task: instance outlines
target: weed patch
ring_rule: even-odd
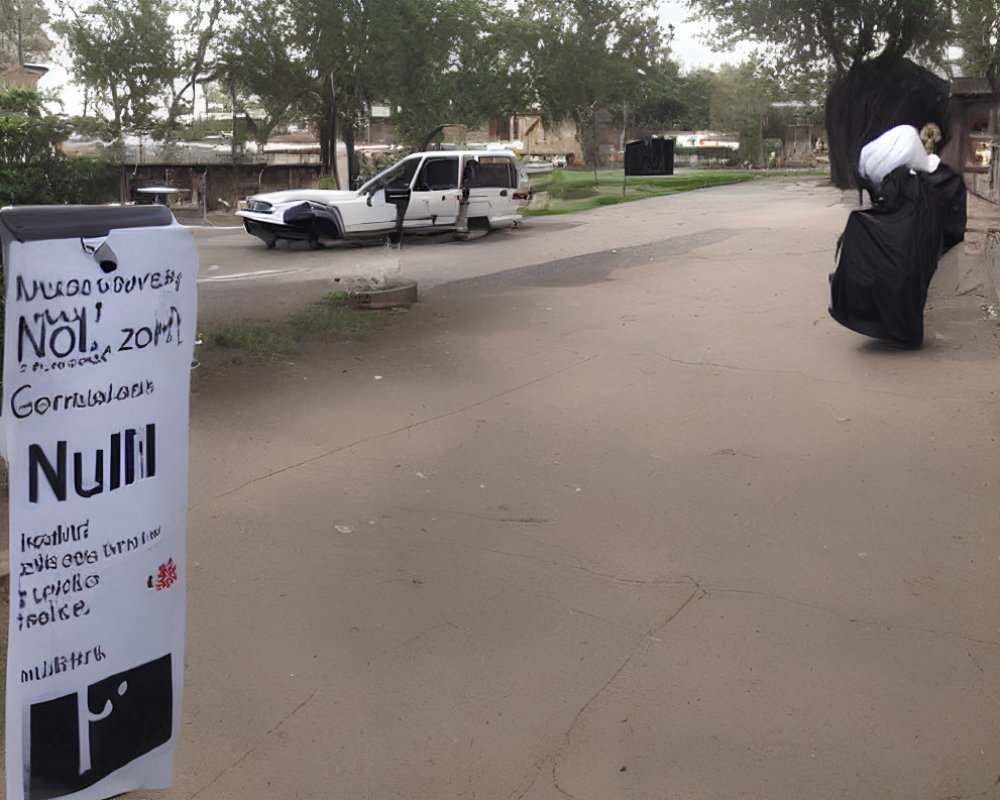
[[[292,314],[289,318],[290,323],[296,331],[304,335],[323,338],[335,335],[357,335],[382,328],[384,316],[378,311],[357,309],[349,306],[349,298],[346,292],[337,292],[327,296],[307,308]]]
[[[226,322],[212,323],[203,330],[201,336],[203,344],[221,348],[241,350],[251,359],[264,359],[298,352],[298,344],[294,339],[279,332],[270,323],[249,321]]]
[[[347,292],[340,291],[330,294],[306,308],[291,314],[281,323],[254,321],[239,321],[212,323],[205,326],[200,333],[202,352],[228,350],[235,351],[233,361],[259,362],[297,353],[304,342],[354,337],[385,328],[387,316],[396,310],[377,310],[359,309],[350,305],[350,298]]]

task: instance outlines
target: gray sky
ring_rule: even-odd
[[[700,41],[699,35],[710,28],[707,24],[699,21],[691,22],[686,21],[692,14],[683,0],[660,0],[660,18],[665,29],[668,24],[673,24],[675,29],[672,51],[674,58],[687,68],[716,67],[723,63],[732,63],[740,59],[730,54],[714,53],[707,45]]]

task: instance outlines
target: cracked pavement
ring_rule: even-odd
[[[980,314],[981,297],[955,295],[957,253],[946,256],[932,286],[923,351],[888,350],[840,327],[827,316],[827,276],[848,211],[839,192],[807,181],[783,181],[665,198],[593,212],[551,229],[542,263],[429,287],[418,305],[366,340],[310,347],[290,361],[195,374],[188,543],[189,637],[182,737],[173,788],[129,795],[144,800],[315,798],[554,800],[1000,798],[1000,686],[997,324]]]

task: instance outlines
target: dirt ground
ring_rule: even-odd
[[[384,330],[363,339],[312,344],[294,358],[251,367],[212,361],[194,375],[188,556],[189,628],[184,713],[173,787],[128,795],[145,800],[312,798],[516,798],[520,800],[896,798],[1000,798],[1000,633],[998,629],[997,332],[983,297],[955,295],[957,253],[945,257],[931,290],[925,349],[907,352],[881,346],[837,326],[825,312],[833,246],[849,211],[834,192],[789,183],[722,224],[697,221],[698,200],[604,210],[586,219],[662,222],[666,245],[574,256],[568,231],[563,258],[503,276],[437,286]]]

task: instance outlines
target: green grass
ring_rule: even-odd
[[[237,359],[259,362],[297,353],[302,343],[308,340],[327,340],[339,337],[358,336],[384,327],[386,311],[359,309],[350,306],[348,293],[343,291],[330,294],[306,308],[291,314],[283,322],[250,321],[214,322],[203,328],[200,335],[203,347],[236,351]]]
[[[730,170],[680,170],[673,176],[629,176],[625,182],[626,188],[624,196],[622,191],[624,176],[623,170],[606,169],[597,171],[598,186],[594,187],[594,170],[559,169],[547,174],[532,177],[531,182],[536,198],[544,192],[548,197],[542,206],[522,209],[521,213],[526,216],[570,213],[603,206],[717,186],[739,183],[769,176],[806,175],[820,176],[828,173],[818,171],[801,172]]]
[[[263,359],[283,355],[293,354],[298,351],[298,343],[290,337],[278,332],[272,324],[264,322],[235,321],[213,323],[202,330],[201,337],[204,345],[243,351],[251,359]]]
[[[307,308],[290,315],[289,321],[295,330],[304,334],[323,337],[334,335],[356,335],[379,329],[385,317],[377,311],[358,309],[350,307],[348,293],[342,291],[330,294]]]

